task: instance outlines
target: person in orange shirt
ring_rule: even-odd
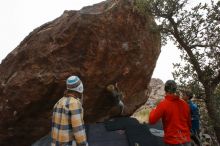
[[[177,96],[176,94],[177,86],[174,80],[168,80],[165,84],[165,97],[156,107],[156,108],[151,111],[149,117],[149,124],[154,124],[161,119],[162,119],[163,126],[164,132],[164,143],[168,146],[191,146],[190,137],[191,119],[190,110],[188,104]]]

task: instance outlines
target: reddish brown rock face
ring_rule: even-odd
[[[59,98],[61,98],[65,89],[65,81],[67,77],[74,74],[79,76],[84,84],[85,90],[84,95],[85,99],[84,104],[86,123],[101,121],[115,115],[112,111],[113,106],[110,99],[106,95],[106,85],[117,83],[124,96],[125,110],[123,115],[130,115],[142,104],[148,99],[146,90],[160,52],[160,34],[152,31],[150,26],[156,25],[152,18],[142,16],[135,11],[131,2],[124,0],[119,1],[111,1],[105,2],[89,7],[84,8],[79,11],[65,11],[63,15],[53,21],[47,23],[36,29],[27,36],[3,61],[0,66],[0,79],[1,83],[0,88],[0,122],[1,128],[0,141],[12,143],[20,143],[20,145],[28,145],[32,142],[48,132],[50,128],[51,114],[52,107]]]

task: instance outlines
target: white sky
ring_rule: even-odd
[[[13,50],[32,30],[40,26],[45,23],[54,19],[58,17],[62,14],[64,10],[79,10],[84,6],[89,5],[103,1],[104,0],[45,0],[1,0],[0,3],[0,61],[5,58],[7,54]],[[173,78],[171,74],[173,67],[172,63],[180,61],[179,56],[179,52],[175,46],[171,42],[167,46],[163,47],[157,63],[156,67],[154,71],[153,77],[162,79],[164,82],[169,79]]]

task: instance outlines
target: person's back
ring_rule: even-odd
[[[71,76],[71,77],[67,79],[67,90],[65,93],[64,97],[63,97],[55,104],[53,109],[52,126],[51,136],[52,140],[51,146],[79,146],[77,145],[84,146],[88,146],[85,130],[83,118],[83,110],[82,105],[80,99],[82,99],[83,86],[81,82],[78,77],[74,76]]]
[[[58,145],[58,141],[60,146],[62,143],[68,145],[76,145],[76,141],[75,143],[76,139],[78,143],[82,143],[86,140],[83,134],[74,134],[73,130],[76,129],[78,129],[83,126],[84,123],[82,123],[78,121],[82,121],[83,117],[81,109],[81,105],[80,101],[79,101],[73,97],[62,97],[55,105],[53,111],[52,128],[52,137],[53,143],[54,145]],[[72,118],[73,115],[74,117],[74,119],[70,119]],[[84,132],[86,131],[81,131]]]
[[[177,96],[174,94],[176,90],[177,89],[174,89],[168,92],[165,84],[165,88],[166,94],[165,99],[160,102],[155,109],[154,109],[150,112],[149,119],[149,123],[152,124],[156,123],[162,117],[162,121],[164,130],[164,142],[168,145],[181,145],[186,146],[190,145],[190,129],[191,125],[190,116],[190,110],[188,104],[186,103]]]

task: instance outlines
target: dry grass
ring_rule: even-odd
[[[137,119],[140,123],[145,123],[143,122],[148,123],[149,115],[151,109],[150,109],[145,106],[144,106],[140,108],[131,116]]]

